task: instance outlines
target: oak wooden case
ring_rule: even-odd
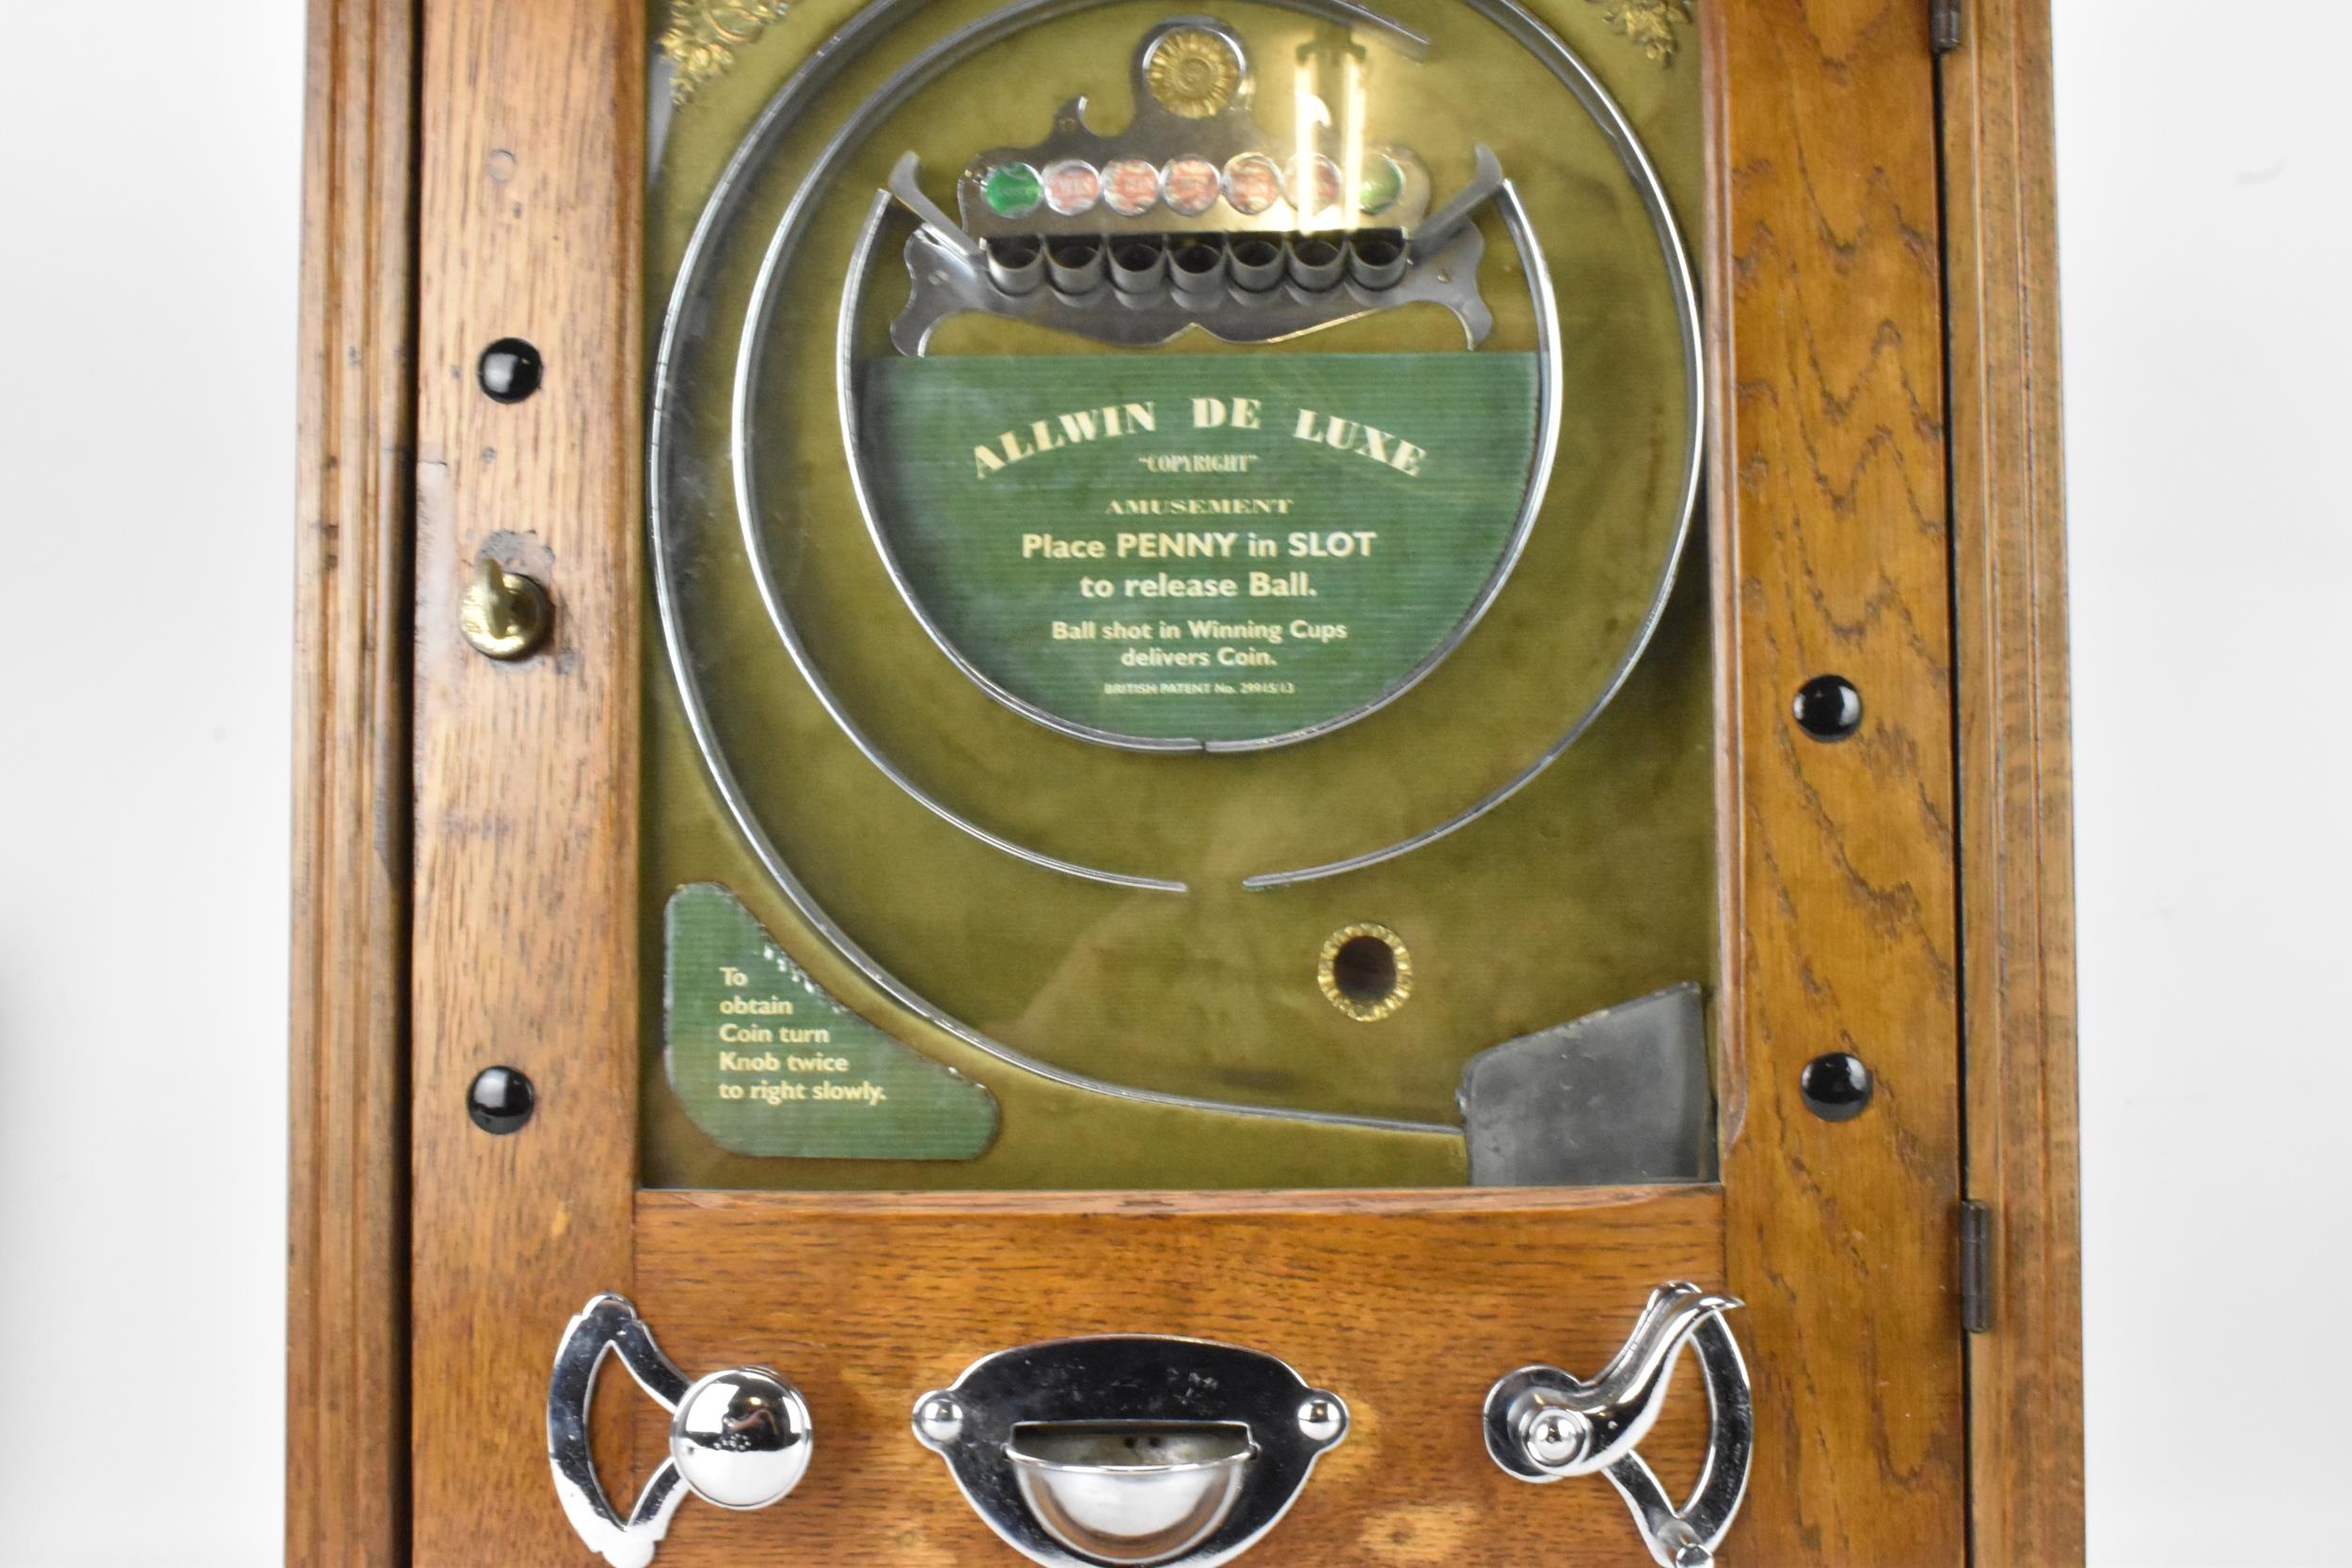
[[[909,1402],[986,1352],[1035,1338],[1107,1330],[1198,1334],[1267,1348],[1349,1394],[1358,1425],[1252,1561],[1342,1564],[1645,1560],[1617,1499],[1597,1482],[1529,1489],[1498,1472],[1470,1434],[1486,1384],[1531,1359],[1597,1367],[1653,1283],[1687,1276],[1736,1293],[1759,1417],[1754,1481],[1726,1558],[1776,1564],[2068,1563],[2082,1556],[2071,910],[2046,15],[2036,0],[1976,0],[1957,51],[1932,51],[1927,0],[1787,0],[1696,8],[1711,130],[1705,263],[1715,407],[1711,540],[1717,596],[1723,1172],[1717,1186],[1610,1191],[857,1196],[640,1191],[638,1093],[642,417],[640,255],[645,20],[638,6],[529,0],[313,0],[305,284],[290,1344],[289,1562],[463,1565],[585,1561],[548,1488],[542,1408],[555,1334],[594,1291],[628,1291],[688,1369],[771,1359],[808,1389],[821,1436],[811,1481],[771,1514],[682,1513],[660,1560],[919,1565],[992,1561],[1002,1549],[904,1430]],[[478,657],[455,633],[466,569],[491,539],[524,549],[561,608],[554,648],[516,666]],[[1832,667],[1867,692],[1869,723],[1851,745],[1814,746],[1790,724],[1790,693]],[[1801,1103],[1798,1069],[1832,1048],[1867,1058],[1881,1087],[1865,1117],[1833,1125]],[[528,1069],[541,1093],[531,1135],[485,1138],[462,1111],[470,1079],[500,1062]],[[475,356],[510,334],[548,349],[547,389],[511,409],[476,391]],[[1958,1229],[1963,1198],[1991,1211],[1988,1326],[1963,1332]],[[660,1453],[660,1429],[616,1398],[598,1406],[608,1466]],[[1657,1441],[1668,1469],[1695,1463],[1700,1420],[1681,1410]]]

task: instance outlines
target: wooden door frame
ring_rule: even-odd
[[[288,1564],[390,1568],[407,1560],[408,994],[410,542],[414,422],[416,0],[312,0],[310,7],[301,284],[290,1073],[285,1543]]]
[[[473,678],[412,631],[417,407],[421,0],[311,0],[303,283],[290,1206],[287,1556],[290,1564],[399,1564],[410,1553],[410,1041],[411,703],[428,671]],[[1952,659],[1965,1189],[1994,1214],[1989,1330],[1966,1340],[1971,1557],[1979,1565],[2080,1562],[2083,1552],[2071,837],[2047,0],[1975,0],[1963,45],[1931,72],[1940,118],[1952,570]],[[1778,0],[1741,11],[1740,28],[1791,28],[1826,6],[1848,23],[1837,37],[1858,51],[1925,47],[1910,0]],[[631,41],[548,32],[545,66],[610,81],[621,114],[639,112]],[[606,1262],[628,1234],[627,1213],[580,1216],[564,1249],[600,1287],[625,1282]],[[622,388],[635,388],[632,327],[605,342]],[[610,562],[591,601],[628,590],[628,565]],[[1758,1478],[1818,1501],[1804,1474]],[[634,1131],[617,1123],[598,1134],[625,1158]],[[592,837],[619,806],[588,816]],[[587,416],[630,425],[619,409]]]
[[[2076,1062],[2073,820],[2051,22],[2048,0],[1971,0],[1963,48],[1946,56],[1941,72],[1956,626],[1957,753],[1961,770],[1966,1180],[1969,1196],[1989,1207],[1992,1245],[1983,1332],[1969,1336],[1970,1488],[1974,1556],[1979,1564],[2081,1563],[2085,1550],[2079,1153]]]

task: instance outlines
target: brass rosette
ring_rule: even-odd
[[[1146,63],[1146,76],[1152,98],[1171,113],[1189,119],[1207,119],[1230,107],[1244,79],[1240,55],[1228,40],[1204,28],[1187,27],[1163,33],[1151,47]]]

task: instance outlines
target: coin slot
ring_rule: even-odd
[[[1185,1423],[1104,1422],[1097,1424],[1029,1422],[1015,1425],[1009,1450],[1014,1459],[1053,1465],[1102,1469],[1157,1469],[1219,1464],[1249,1455],[1255,1449],[1246,1424],[1235,1422]]]
[[[1388,1017],[1403,1006],[1411,994],[1412,967],[1409,952],[1395,932],[1376,924],[1355,924],[1335,931],[1324,945],[1318,967],[1319,988],[1337,1009],[1359,1022],[1375,1022]]]

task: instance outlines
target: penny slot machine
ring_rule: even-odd
[[[310,842],[309,952],[341,956],[308,1014],[316,1138],[320,1085],[355,1091],[342,1155],[297,1142],[295,1383],[391,1411],[373,1443],[298,1422],[293,1484],[354,1480],[339,1513],[296,1501],[294,1560],[973,1566],[977,1564],[1944,1563],[2080,1560],[2071,1332],[2071,1172],[2003,1164],[2003,1128],[2066,1135],[2064,1008],[2015,955],[2063,947],[2062,889],[2033,943],[2001,919],[2064,827],[2003,763],[2063,750],[2046,692],[1982,641],[2028,602],[2057,515],[1994,498],[2036,404],[1994,402],[2038,351],[2008,324],[1979,195],[2032,170],[1961,112],[2042,71],[2028,7],[1987,4],[1971,37],[1925,1],[849,0],[638,6],[428,0],[326,20],[313,210],[344,214],[313,345],[365,339],[314,396],[395,455],[370,483],[313,473],[378,528],[373,553],[312,565],[319,678],[376,698],[320,710],[372,768],[317,777],[323,812],[373,813],[386,852]],[[2020,1418],[2054,1433],[2037,1500],[1985,1446]]]

